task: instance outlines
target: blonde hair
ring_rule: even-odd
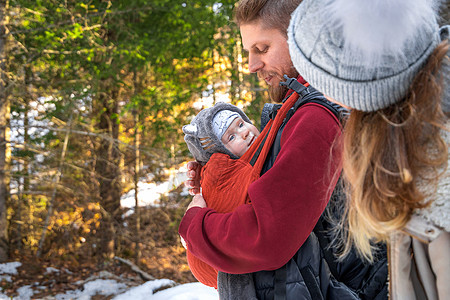
[[[387,241],[390,232],[404,228],[415,209],[426,207],[425,195],[417,186],[417,181],[423,181],[427,184],[436,184],[440,174],[437,169],[447,164],[447,147],[440,134],[447,118],[442,111],[441,106],[443,87],[443,77],[440,73],[443,60],[447,59],[448,41],[440,44],[434,51],[423,68],[415,78],[405,99],[387,108],[373,112],[352,111],[344,127],[343,140],[343,175],[348,199],[343,219],[346,237],[341,248],[343,257],[355,246],[359,254],[369,261],[373,261],[373,242]]]

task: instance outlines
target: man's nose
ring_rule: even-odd
[[[257,56],[250,54],[249,53],[248,60],[249,72],[254,73],[260,70],[263,66],[264,65],[260,58],[257,57]]]

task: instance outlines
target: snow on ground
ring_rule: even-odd
[[[11,263],[0,264],[0,281],[5,280],[9,282],[13,281],[12,280],[10,274],[13,275],[14,275],[18,274],[17,269],[17,268],[21,266],[21,263],[19,262],[9,262]]]
[[[218,293],[214,288],[208,287],[200,283],[191,283],[175,286],[161,291],[153,292],[164,286],[174,285],[175,283],[168,279],[161,279],[147,282],[138,286],[130,287],[125,284],[109,279],[97,279],[85,283],[83,287],[63,294],[52,295],[52,297],[46,297],[46,299],[66,300],[71,299],[88,300],[95,295],[113,296],[113,300],[213,300],[219,300]],[[18,296],[12,297],[13,296],[3,294],[0,287],[0,300],[8,299],[17,300],[25,300],[38,299],[32,296],[44,288],[36,282],[33,286],[27,285],[22,287],[17,290]],[[12,262],[10,263],[0,264],[0,282],[4,276],[14,275],[17,274],[17,267],[21,266],[21,262]],[[52,268],[53,273],[58,270]]]
[[[147,299],[156,300],[218,300],[218,293],[214,288],[208,287],[200,283],[190,283],[176,286],[172,288],[166,289],[153,294],[153,291],[160,281],[167,281],[167,279],[162,280],[151,281],[139,286],[131,289],[125,293],[124,293],[112,299],[115,300]]]
[[[12,262],[8,263],[0,264],[0,274],[10,274],[14,275],[18,274],[17,269],[17,268],[21,266],[21,263],[19,262]]]
[[[191,283],[179,285],[161,291],[153,292],[163,286],[172,285],[176,284],[168,279],[164,279],[149,281],[139,286],[130,286],[112,279],[97,279],[87,282],[78,289],[61,294],[52,295],[52,297],[47,297],[44,299],[66,300],[70,299],[89,300],[93,295],[114,296],[113,300],[203,300],[219,300],[218,293],[214,288],[208,287],[200,283]],[[158,201],[162,195],[166,195],[181,184],[187,179],[187,170],[185,163],[180,168],[167,170],[169,177],[167,181],[160,183],[153,183],[151,176],[143,179],[138,183],[138,201],[140,206],[159,206]],[[0,286],[0,300],[25,300],[38,299],[32,296],[41,290],[46,289],[37,282],[35,284],[22,286],[16,291],[19,295],[14,297],[2,293],[2,289]],[[17,268],[21,266],[21,262],[9,262],[11,263],[0,264],[0,280],[12,281],[11,275],[17,275]],[[135,205],[134,190],[130,190],[127,194],[123,195],[121,199],[121,206],[131,208],[131,214]],[[47,268],[45,273],[60,272],[60,270],[53,268]],[[182,194],[188,195],[186,187]]]
[[[66,292],[65,294],[59,294],[54,297],[58,300],[83,299],[89,300],[91,296],[96,295],[109,296],[118,294],[123,292],[127,290],[127,285],[123,283],[119,283],[114,280],[96,279],[98,280],[90,281],[85,283],[82,289],[78,289],[73,291]]]
[[[159,183],[153,182],[151,174],[147,176],[148,178],[141,179],[138,183],[138,202],[139,206],[157,206],[160,204],[158,202],[162,195],[167,195],[172,190],[176,188],[184,182],[187,178],[187,168],[185,163],[180,168],[176,169],[173,168],[166,170],[167,174],[169,177],[166,181]],[[124,194],[121,198],[121,206],[128,208],[135,208],[135,190],[131,189],[128,193]],[[182,195],[188,196],[187,188],[185,188]]]

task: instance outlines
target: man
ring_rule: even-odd
[[[248,61],[249,71],[253,73],[257,73],[258,77],[265,80],[269,87],[269,92],[271,100],[275,102],[281,102],[285,96],[288,89],[284,86],[279,85],[280,81],[284,81],[283,77],[286,73],[289,77],[298,78],[298,73],[292,63],[287,42],[287,27],[288,29],[291,14],[297,7],[302,0],[292,0],[270,1],[259,0],[253,1],[242,0],[238,2],[235,12],[235,21],[240,28],[244,50],[248,53]],[[199,173],[198,171],[199,165],[195,163],[188,163],[188,177],[193,179],[186,181],[186,186],[190,188],[191,195],[196,195],[200,193]],[[200,198],[197,197],[193,200],[201,202]]]
[[[199,170],[196,164],[189,164],[188,176],[193,179],[185,182],[195,195],[180,225],[179,233],[186,240],[190,252],[220,271],[218,280],[220,299],[273,299],[276,294],[298,299],[315,297],[313,289],[306,283],[305,274],[297,274],[300,267],[292,259],[296,251],[302,251],[301,257],[308,258],[314,264],[302,266],[321,278],[317,293],[325,298],[331,297],[330,287],[341,283],[330,283],[332,277],[323,265],[317,240],[311,233],[327,205],[340,173],[340,154],[335,142],[340,136],[340,121],[328,110],[320,105],[308,103],[298,109],[285,125],[279,130],[277,140],[279,147],[265,162],[270,162],[261,177],[250,185],[248,194],[252,204],[239,206],[233,213],[220,214],[208,208],[199,191]],[[235,11],[235,19],[240,28],[244,50],[248,52],[249,69],[268,83],[272,100],[276,102],[283,100],[287,90],[279,86],[284,74],[304,82],[292,65],[287,42],[287,29],[291,15],[301,0],[240,0]],[[287,269],[280,294],[274,282],[278,279],[276,269]],[[345,294],[346,299],[357,299],[357,295]],[[363,276],[356,271],[355,276]],[[230,275],[251,273],[247,275]]]

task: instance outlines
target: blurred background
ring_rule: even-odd
[[[127,259],[156,277],[167,277],[179,282],[195,281],[186,264],[184,250],[180,244],[177,230],[182,215],[191,198],[182,187],[185,162],[191,160],[180,129],[202,108],[211,106],[218,100],[240,105],[257,124],[266,94],[256,77],[249,74],[241,48],[239,33],[231,18],[235,1],[101,0],[83,1],[61,0],[2,0],[0,4],[1,21],[0,42],[0,206],[0,262],[28,260],[28,264],[91,268],[112,262],[115,256]]]

